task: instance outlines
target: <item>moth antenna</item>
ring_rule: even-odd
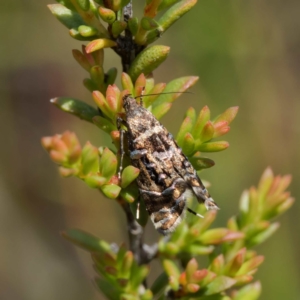
[[[187,208],[187,211],[201,218],[204,218],[204,216],[201,216],[203,215],[197,213],[191,209],[189,208]]]
[[[183,92],[163,92],[159,93],[147,94],[144,95],[143,93],[145,89],[145,88],[144,86],[141,94],[142,95],[134,97],[134,99],[135,99],[148,96],[160,95],[167,94],[178,94],[176,93],[185,94],[195,94],[192,92],[187,91]]]

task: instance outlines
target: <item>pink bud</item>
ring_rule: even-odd
[[[52,137],[43,137],[41,140],[42,145],[45,149],[49,151],[52,147]]]

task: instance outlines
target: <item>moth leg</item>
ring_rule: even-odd
[[[128,127],[126,122],[121,118],[118,117],[117,120],[117,127],[120,133],[120,164],[118,173],[118,177],[119,181],[121,179],[121,175],[123,168],[123,160],[125,152],[124,149],[124,138],[125,130],[121,128],[121,126],[122,124],[127,127]]]
[[[140,189],[140,192],[143,193],[148,194],[154,196],[160,196],[163,194],[159,192],[158,192],[143,190],[144,189]]]
[[[203,218],[205,217],[201,215],[192,210],[193,209],[187,208],[187,211],[201,218]]]
[[[140,217],[140,195],[137,200],[137,204],[136,217],[137,221]]]
[[[144,96],[145,87],[146,86],[142,87],[142,89],[140,97],[140,105],[143,106],[143,101],[142,97]]]
[[[143,150],[135,150],[130,153],[130,158],[133,160],[140,159],[142,157],[146,154],[147,154],[148,151],[145,149],[141,149]]]

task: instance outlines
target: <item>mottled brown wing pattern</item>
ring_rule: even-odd
[[[200,203],[204,203],[207,209],[218,209],[218,207],[207,191],[191,164],[183,153],[171,134],[159,122],[150,112],[141,105],[130,95],[126,95],[123,99],[123,105],[125,109],[128,145],[132,164],[140,170],[140,172],[137,182],[141,196],[152,221],[156,229],[163,234],[167,234],[173,231],[179,225],[185,214],[186,209],[195,214],[197,214],[187,207],[186,202],[194,194]]]

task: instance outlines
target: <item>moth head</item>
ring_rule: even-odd
[[[126,111],[127,111],[131,108],[137,105],[136,99],[133,98],[131,94],[125,94],[127,95],[123,96],[122,101],[123,99],[123,106]]]

